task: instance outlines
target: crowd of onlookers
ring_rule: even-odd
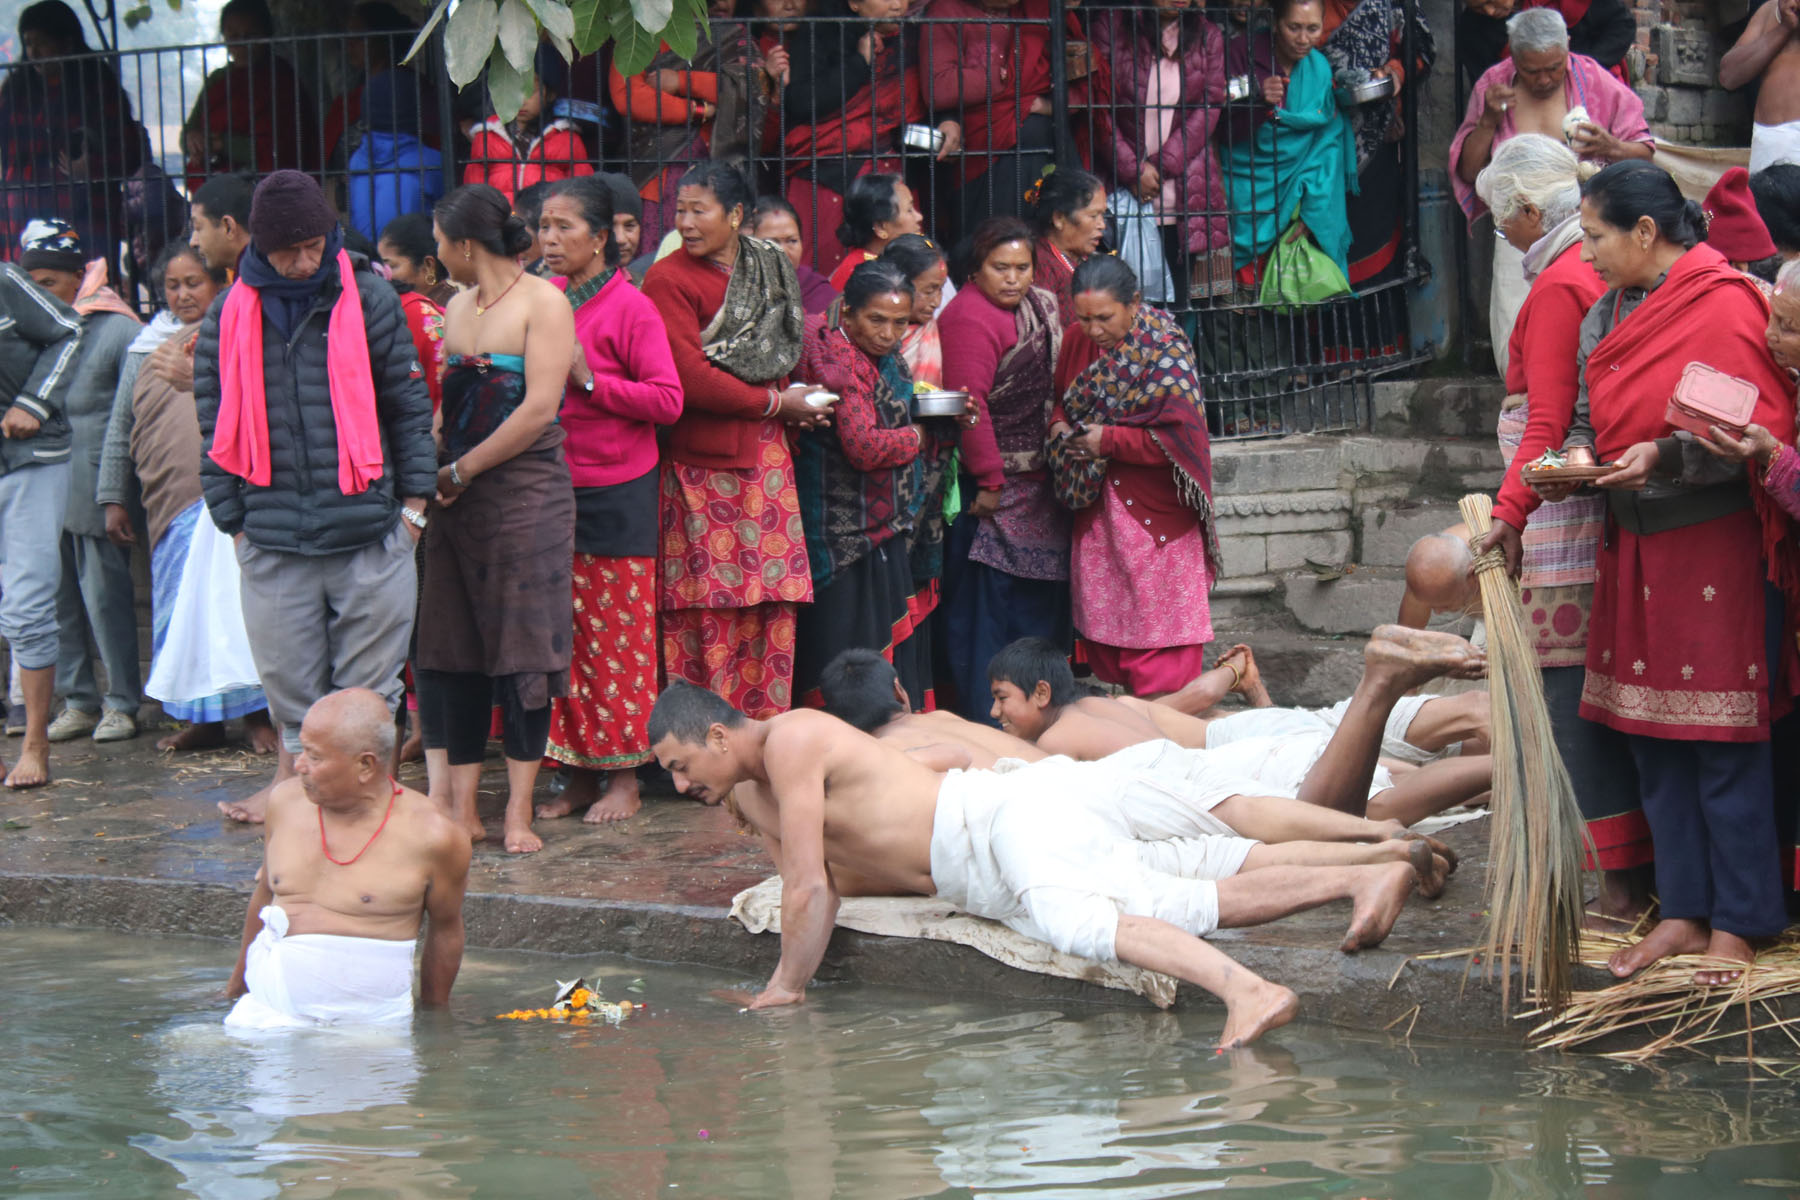
[[[612,166],[631,181],[646,252],[672,231],[676,182],[692,164],[724,158],[744,168],[759,194],[785,197],[793,207],[804,262],[827,276],[858,247],[842,238],[869,223],[870,206],[854,195],[856,181],[877,173],[902,176],[927,232],[948,246],[963,244],[987,215],[1029,216],[1050,171],[1080,167],[1102,180],[1110,241],[1146,280],[1147,295],[1180,308],[1275,295],[1262,270],[1277,239],[1306,243],[1332,282],[1306,295],[1315,300],[1399,277],[1401,89],[1416,87],[1435,57],[1431,31],[1398,0],[1282,0],[1269,8],[1237,0],[1210,10],[1193,0],[1073,9],[1054,38],[1049,0],[744,0],[738,7],[717,4],[692,56],[664,47],[645,71],[625,78],[604,54],[568,63],[546,42],[537,54],[534,90],[507,120],[496,116],[485,83],[442,91],[431,54],[404,63],[414,23],[385,0],[356,3],[341,38],[284,38],[263,0],[230,0],[219,20],[228,60],[208,75],[183,115],[179,173],[157,163],[139,111],[159,98],[143,83],[135,106],[110,55],[92,55],[78,16],[61,0],[40,0],[19,17],[23,56],[0,87],[0,182],[14,240],[28,218],[58,216],[95,248],[131,243],[118,265],[139,280],[181,225],[181,199],[214,175],[291,168],[319,175],[348,229],[372,243],[395,215],[425,211],[455,183],[487,182],[528,209],[542,185]],[[1068,268],[1093,250],[1083,235],[1060,246]],[[1383,83],[1372,98],[1353,100],[1348,88]]]

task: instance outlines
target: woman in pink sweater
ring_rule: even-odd
[[[682,409],[682,391],[660,313],[618,267],[618,249],[612,238],[613,194],[603,182],[586,176],[552,184],[543,203],[539,231],[544,260],[575,309],[577,352],[559,417],[566,433],[565,451],[575,492],[574,637],[569,693],[555,702],[547,756],[572,768],[571,781],[561,797],[537,809],[537,817],[555,819],[585,806],[589,823],[628,818],[641,807],[635,768],[650,760],[647,719],[657,694],[656,570],[658,481],[656,426],[674,423]]]

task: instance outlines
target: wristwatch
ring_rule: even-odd
[[[404,520],[420,531],[425,531],[427,524],[427,518],[424,513],[404,506],[401,510],[401,515]]]

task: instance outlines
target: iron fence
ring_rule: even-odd
[[[1418,362],[1407,325],[1407,288],[1419,278],[1415,95],[1432,53],[1412,0],[1361,0],[1362,24],[1344,23],[1326,39],[1325,101],[1303,96],[1327,127],[1335,86],[1395,60],[1407,77],[1397,96],[1349,108],[1335,149],[1315,126],[1273,118],[1259,81],[1272,67],[1267,8],[1180,5],[1069,7],[1061,0],[1023,0],[995,10],[944,0],[884,22],[843,15],[776,16],[773,0],[751,0],[737,16],[715,19],[691,63],[665,51],[644,73],[625,79],[605,55],[568,65],[541,53],[541,116],[510,128],[494,120],[482,85],[454,91],[436,45],[412,64],[398,64],[411,35],[394,29],[54,57],[0,67],[0,213],[10,247],[31,216],[69,219],[135,302],[149,307],[148,269],[164,243],[184,235],[186,196],[211,174],[295,167],[319,176],[352,229],[374,242],[382,213],[428,205],[456,182],[487,177],[514,190],[538,177],[594,168],[626,174],[644,197],[646,247],[670,227],[676,180],[693,162],[722,157],[743,163],[759,192],[784,194],[799,212],[804,241],[822,270],[836,264],[843,193],[860,173],[894,171],[911,185],[929,233],[952,248],[990,213],[1034,216],[1030,197],[1048,169],[1092,171],[1110,195],[1107,241],[1144,269],[1148,296],[1180,315],[1198,351],[1216,434],[1231,438],[1367,426],[1372,379]],[[1354,294],[1296,306],[1265,299],[1256,268],[1274,233],[1287,237],[1298,196],[1332,211],[1334,189],[1343,226],[1312,231],[1323,243],[1342,238]]]

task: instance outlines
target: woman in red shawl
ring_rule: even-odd
[[[1137,276],[1121,259],[1105,255],[1089,258],[1072,275],[1073,322],[1066,332],[1055,374],[1058,403],[1051,419],[1049,459],[1058,500],[1076,512],[1070,564],[1073,615],[1097,677],[1146,698],[1174,692],[1204,672],[1203,649],[1213,639],[1207,598],[1219,561],[1211,514],[1210,448],[1193,349],[1170,314],[1142,303]]]
[[[1597,562],[1581,716],[1626,733],[1637,763],[1642,801],[1654,842],[1662,920],[1643,940],[1613,956],[1611,970],[1624,977],[1670,954],[1700,953],[1747,962],[1754,958],[1753,940],[1779,933],[1787,924],[1778,856],[1769,734],[1771,701],[1792,694],[1780,657],[1781,630],[1795,575],[1786,519],[1753,490],[1744,466],[1715,459],[1689,435],[1676,436],[1664,412],[1689,365],[1701,364],[1754,385],[1759,392],[1752,419],[1784,439],[1794,436],[1794,389],[1765,346],[1768,306],[1760,291],[1712,248],[1699,244],[1703,219],[1666,172],[1645,161],[1610,165],[1584,186],[1581,213],[1585,255],[1609,288],[1581,324],[1580,391],[1566,446],[1591,446],[1598,461],[1618,466],[1597,481],[1608,497],[1608,519]],[[1742,972],[1708,969],[1695,975],[1699,985],[1731,984]]]

